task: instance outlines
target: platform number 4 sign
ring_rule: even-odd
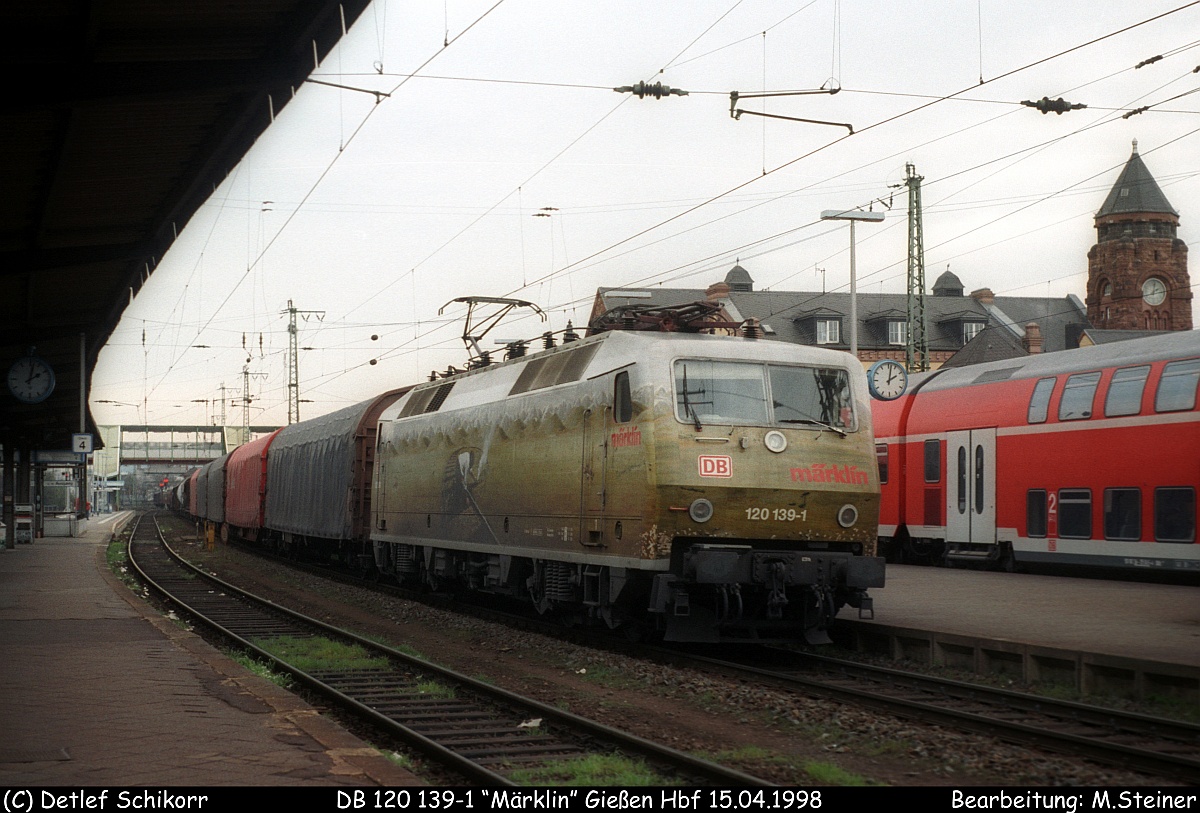
[[[93,452],[93,436],[89,433],[77,433],[72,435],[72,451],[81,454],[89,454]]]

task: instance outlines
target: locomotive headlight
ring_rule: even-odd
[[[774,453],[781,453],[786,450],[788,443],[787,438],[779,431],[772,430],[766,433],[764,439],[764,443],[767,449]]]
[[[702,523],[706,522],[713,516],[714,510],[712,503],[708,500],[703,498],[698,498],[692,502],[688,510],[689,515],[692,520],[698,523]]]
[[[858,509],[852,504],[846,504],[840,508],[837,514],[837,522],[844,528],[850,528],[857,522],[858,516]]]

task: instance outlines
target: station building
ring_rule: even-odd
[[[1086,303],[1073,293],[1064,297],[997,296],[989,287],[966,293],[962,280],[948,269],[937,277],[925,298],[926,330],[931,368],[970,364],[1138,337],[1169,330],[1191,330],[1191,293],[1186,244],[1176,235],[1179,219],[1138,153],[1135,140],[1133,152],[1095,218],[1098,240],[1089,252]],[[719,302],[730,321],[758,319],[765,339],[850,350],[850,293],[755,290],[753,277],[738,263],[723,278],[703,289],[641,288],[599,288],[594,301],[591,319],[615,307],[631,305],[666,306],[704,300]],[[906,293],[858,293],[858,356],[865,366],[883,358],[905,362],[907,338]]]

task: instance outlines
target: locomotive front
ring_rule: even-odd
[[[668,640],[752,640],[795,639],[798,630],[811,643],[828,641],[826,629],[842,604],[871,610],[867,588],[884,586],[884,560],[875,556],[879,490],[864,375],[847,354],[781,343],[694,336],[670,342],[670,355],[653,361],[655,375],[670,385],[655,387],[653,410],[655,519],[644,540],[656,555],[669,557],[669,570],[654,576],[649,608],[661,618]]]

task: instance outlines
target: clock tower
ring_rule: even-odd
[[[1159,330],[1188,330],[1192,328],[1191,306],[1192,294],[1187,266],[1187,245],[1176,236],[1180,216],[1171,206],[1139,156],[1135,139],[1131,156],[1095,218],[1098,240],[1088,253],[1087,316],[1092,325],[1099,329]]]

